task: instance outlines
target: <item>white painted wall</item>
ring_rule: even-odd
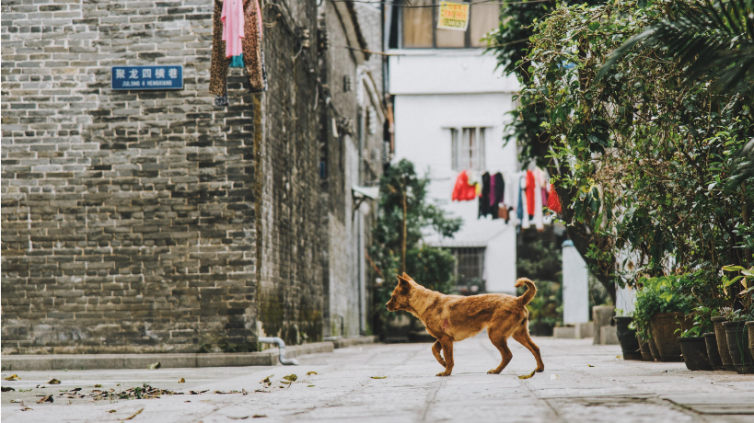
[[[573,324],[589,322],[588,274],[588,270],[586,264],[580,254],[573,245],[571,241],[566,241],[563,245],[562,255],[563,267],[563,318],[564,324]]]
[[[453,240],[442,240],[435,234],[427,234],[425,240],[429,245],[456,246],[486,246],[485,273],[488,291],[513,293],[516,274],[515,227],[489,217],[477,219],[478,201],[452,202],[451,195],[458,172],[452,169],[451,138],[450,127],[486,127],[486,169],[492,174],[501,171],[518,171],[517,151],[514,142],[504,147],[502,142],[504,122],[510,118],[506,113],[513,109],[512,96],[518,85],[514,79],[499,77],[500,72],[495,70],[495,57],[481,55],[481,50],[391,50],[390,53],[407,55],[390,57],[390,90],[395,96],[395,161],[405,158],[414,163],[419,174],[428,174],[431,179],[427,194],[431,200],[453,215],[462,217],[464,224]]]

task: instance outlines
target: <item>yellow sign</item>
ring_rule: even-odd
[[[448,29],[453,30],[466,31],[469,19],[469,3],[463,4],[447,2],[440,2],[438,22],[437,29]]]

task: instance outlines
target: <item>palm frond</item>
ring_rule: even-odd
[[[663,18],[623,44],[610,55],[596,76],[597,81],[605,77],[618,60],[640,43],[642,49],[662,49],[686,68],[686,75],[691,79],[703,77],[714,77],[715,81],[712,87],[715,91],[726,94],[749,91],[754,85],[754,0],[731,0],[724,3],[720,1],[713,4],[709,0],[705,3],[697,2],[690,5],[682,5],[679,12],[670,17]]]

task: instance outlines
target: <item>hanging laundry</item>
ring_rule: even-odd
[[[533,194],[535,206],[534,207],[534,220],[535,226],[538,232],[544,231],[544,227],[543,216],[544,218],[543,207],[544,205],[542,200],[541,191],[543,188],[540,184],[541,177],[536,177],[536,171],[534,180],[535,188]]]
[[[499,172],[491,176],[490,183],[491,190],[490,197],[490,205],[491,209],[490,211],[494,219],[500,218],[499,209],[506,207],[502,203],[504,199],[505,188],[505,184],[503,175]]]
[[[529,216],[532,217],[534,216],[535,204],[535,200],[534,193],[535,195],[536,184],[534,174],[532,171],[526,171],[526,206]]]
[[[490,213],[493,220],[498,219],[498,207],[495,194],[496,193],[495,180],[494,175],[490,177],[490,190],[489,201]]]
[[[238,55],[243,62],[249,82],[250,92],[257,92],[267,90],[266,72],[262,47],[262,21],[259,5],[256,0],[243,0],[242,4],[243,30],[243,37],[241,43],[241,50]],[[222,0],[214,0],[213,27],[213,36],[209,91],[216,95],[215,104],[219,106],[227,105],[227,81],[228,71],[231,59],[226,56],[227,44],[223,38],[224,29],[222,19],[222,13],[225,6]]]
[[[559,198],[555,189],[551,183],[549,186],[549,192],[547,206],[549,209],[557,213],[561,213],[562,209]]]
[[[262,12],[257,0],[244,0],[245,34],[243,45],[243,58],[247,73],[250,85],[250,92],[259,92],[267,90],[266,70],[264,60],[264,54],[262,46],[263,38],[263,31]]]
[[[243,0],[224,0],[221,18],[223,25],[223,29],[222,40],[225,41],[226,49],[226,57],[229,58],[242,54],[242,40],[245,36],[244,24]]]
[[[519,180],[519,195],[518,210],[517,214],[520,221],[523,229],[528,229],[530,226],[530,219],[527,207],[528,200],[525,198],[526,188],[526,177],[522,176]]]
[[[469,201],[474,199],[477,197],[476,192],[476,187],[468,184],[468,175],[467,171],[463,171],[458,174],[456,181],[453,191],[452,196],[452,201]]]
[[[226,49],[226,44],[223,38],[223,26],[221,18],[224,3],[220,0],[214,0],[212,53],[211,60],[209,92],[216,95],[215,102],[216,106],[228,106],[226,85],[227,83],[227,77],[229,61],[225,55]]]
[[[488,172],[486,172],[481,176],[482,181],[481,186],[481,194],[479,198],[478,217],[485,217],[490,214],[490,176]]]
[[[244,54],[239,54],[241,55],[233,56],[232,58],[229,66],[232,68],[244,68],[243,55]]]

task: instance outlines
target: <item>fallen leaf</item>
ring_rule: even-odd
[[[27,406],[28,407],[21,408],[21,411],[33,410],[33,409]]]
[[[270,378],[274,375],[269,375],[271,376],[268,376],[259,383],[262,383],[266,386],[264,387],[269,387],[272,383]]]
[[[242,395],[247,395],[248,393],[248,392],[244,390],[246,389],[242,389],[241,391]]]
[[[183,378],[182,378],[177,382],[180,383],[185,383],[185,379]]]
[[[109,410],[106,412],[110,413],[114,413],[117,411],[115,410]]]
[[[125,420],[131,420],[138,415],[145,409],[143,408],[140,409],[130,416],[124,419]]]
[[[57,379],[54,378],[47,382],[49,384],[56,385],[61,383],[61,381]]]
[[[294,383],[297,379],[297,375],[295,374],[291,374],[283,377],[283,379],[288,381],[292,383],[293,381]]]
[[[591,367],[596,367],[593,365],[589,364],[586,366]]]
[[[43,385],[37,385],[36,388],[43,389],[46,387]]]
[[[526,375],[521,375],[517,377],[520,379],[528,379],[533,377],[535,373],[535,371],[532,371],[530,374]]]
[[[30,392],[33,390],[30,388],[28,389],[19,389],[18,392]]]
[[[17,399],[14,399],[10,400],[10,403],[23,403],[23,400]]]
[[[249,418],[251,416],[244,416],[236,417],[228,416],[229,419],[236,420],[244,420]]]
[[[5,380],[10,381],[15,381],[20,380],[20,376],[19,378],[17,374],[12,374],[12,375],[6,378],[5,379]]]
[[[307,376],[314,375],[315,375],[319,374],[315,371],[309,371],[308,373],[307,371]]]
[[[52,403],[54,402],[53,395],[48,395],[44,397],[37,401],[38,404],[41,404],[47,402]]]
[[[154,362],[156,363],[149,364],[148,368],[149,370],[158,369],[161,367],[161,363],[159,362]]]
[[[315,385],[309,385],[306,387],[315,387]]]
[[[621,359],[624,357],[621,355],[616,356],[617,359]]]
[[[1,386],[0,391],[3,392],[15,391],[15,389],[11,387],[2,387]]]
[[[256,414],[251,417],[253,418],[265,418],[268,416],[266,415],[260,414]]]
[[[96,388],[100,388],[103,386],[100,384],[95,384],[94,387]]]
[[[375,379],[386,379],[386,376],[373,376],[370,378]]]

